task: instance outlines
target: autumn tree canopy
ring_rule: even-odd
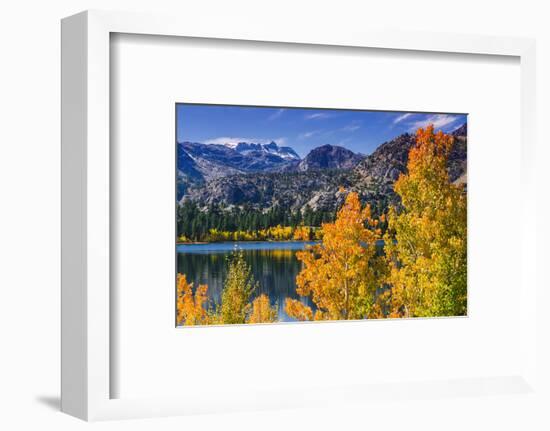
[[[208,285],[199,285],[194,294],[192,283],[188,283],[185,274],[178,274],[177,279],[177,314],[176,319],[178,325],[201,325],[208,324],[208,314],[205,307],[208,299],[207,296]]]
[[[247,323],[269,323],[276,322],[278,317],[277,308],[270,305],[269,296],[262,294],[255,299],[252,303],[252,309],[250,315],[247,320]]]
[[[442,132],[434,133],[433,125],[417,131],[416,144],[410,151],[406,174],[402,174],[395,183],[395,191],[401,199],[401,208],[390,208],[388,216],[388,230],[385,236],[385,251],[390,271],[386,282],[391,287],[381,299],[385,300],[391,317],[450,316],[465,315],[467,303],[467,217],[466,195],[463,186],[450,183],[447,168],[448,158],[453,145],[453,137]]]
[[[312,317],[316,320],[358,319],[367,317],[374,299],[373,295],[378,285],[383,262],[376,254],[376,244],[381,235],[377,220],[372,219],[369,205],[362,207],[357,193],[352,192],[347,195],[344,205],[338,212],[335,222],[322,224],[323,240],[321,244],[317,244],[297,253],[297,257],[303,264],[303,268],[296,278],[297,292],[300,296],[310,296],[318,309],[313,313],[308,307],[297,300],[286,299],[286,313],[300,320],[308,320]]]

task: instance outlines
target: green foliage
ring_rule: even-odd
[[[402,207],[399,212],[393,207],[389,213],[389,227],[385,240],[385,249],[390,270],[387,282],[391,287],[382,298],[392,317],[447,316],[465,315],[467,307],[467,213],[466,196],[463,186],[457,186],[450,183],[447,170],[448,157],[453,145],[453,138],[440,132],[435,134],[432,127],[417,132],[417,145],[410,150],[407,174],[401,175],[394,187],[401,199]]]
[[[287,240],[292,239],[294,231],[298,227],[303,226],[318,228],[325,222],[331,222],[334,218],[334,211],[314,211],[308,205],[303,212],[286,209],[279,206],[275,206],[265,211],[252,208],[247,205],[229,208],[218,205],[212,205],[206,208],[199,208],[197,203],[186,201],[178,206],[177,217],[177,235],[183,242],[194,241],[221,241],[236,240],[240,241],[273,239],[278,240]],[[270,233],[278,233],[281,228],[291,228],[287,237],[281,237]]]
[[[246,323],[247,317],[251,310],[250,300],[258,285],[255,281],[250,267],[246,262],[242,251],[236,251],[229,257],[228,264],[228,274],[224,284],[224,288],[222,294],[222,299],[219,313],[221,321],[225,324],[239,324]]]

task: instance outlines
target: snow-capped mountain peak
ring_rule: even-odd
[[[274,140],[269,143],[236,142],[223,143],[223,145],[236,151],[243,155],[247,155],[255,153],[265,153],[281,157],[286,160],[299,160],[300,158],[296,152],[291,147],[279,146]]]

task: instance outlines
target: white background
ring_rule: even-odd
[[[494,217],[508,207],[512,196],[520,196],[519,60],[468,55],[408,54],[384,50],[328,49],[273,44],[225,43],[124,35],[113,37],[112,118],[115,129],[111,162],[117,166],[113,201],[118,203],[110,240],[118,246],[110,254],[115,260],[119,331],[118,337],[120,382],[115,398],[140,398],[208,393],[214,381],[219,387],[253,391],[258,389],[279,388],[286,394],[313,387],[479,377],[520,375],[519,323],[520,235],[507,236],[505,247],[497,246],[510,225],[509,217]],[[469,199],[469,318],[436,319],[212,328],[174,328],[174,129],[174,101],[252,105],[421,110],[432,112],[467,112],[469,131],[468,177]],[[239,67],[253,60],[261,67]]]
[[[23,1],[3,7],[0,17],[2,64],[0,68],[1,124],[0,131],[2,152],[0,169],[3,205],[0,226],[2,299],[0,303],[2,333],[0,423],[8,429],[43,427],[55,429],[73,429],[87,425],[57,412],[59,380],[59,34],[59,18],[87,8],[107,8],[193,13],[209,27],[222,20],[232,20],[238,27],[268,20],[284,27],[286,21],[310,25],[360,29],[365,27],[433,31],[457,32],[538,37],[539,150],[539,178],[540,214],[548,216],[547,192],[548,176],[544,167],[550,153],[544,143],[546,119],[550,118],[550,30],[547,26],[548,12],[543,9],[543,2],[523,1],[508,5],[498,2],[465,1],[445,4],[440,1],[351,2],[343,0],[331,3],[278,1],[270,4],[240,1],[223,2],[143,1],[67,1],[54,2]],[[365,406],[349,405],[321,409],[150,420],[94,425],[102,428],[117,429],[183,429],[281,429],[306,428],[329,429],[382,427],[393,430],[414,427],[425,429],[548,429],[547,414],[528,397],[510,397],[445,400],[404,404],[399,402]],[[541,243],[548,239],[548,229],[541,224],[539,228]],[[548,361],[548,344],[541,346],[541,359]],[[518,234],[513,228],[502,235],[506,238]]]

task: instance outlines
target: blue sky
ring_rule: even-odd
[[[338,145],[363,154],[369,154],[382,143],[406,132],[411,132],[432,122],[438,131],[450,132],[466,122],[466,115],[458,114],[337,110],[321,109],[255,107],[245,106],[177,104],[177,138],[179,142],[188,141],[205,143],[254,142],[266,143],[274,140],[278,145],[291,146],[302,158],[315,147],[327,144]]]

